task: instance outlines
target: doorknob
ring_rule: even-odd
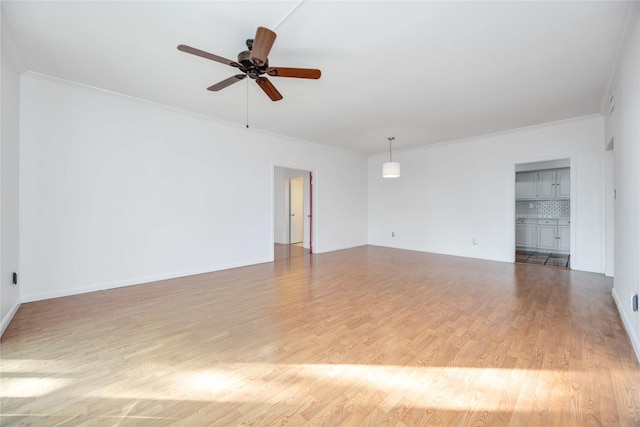
[[[291,216],[295,216],[295,214],[291,214]]]

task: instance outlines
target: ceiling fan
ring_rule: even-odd
[[[320,79],[321,71],[317,69],[269,67],[268,55],[276,38],[276,33],[264,27],[258,27],[255,38],[246,40],[247,50],[238,53],[237,62],[185,45],[179,45],[178,50],[238,68],[242,72],[219,82],[206,89],[212,91],[218,91],[248,77],[254,80],[272,101],[282,100],[282,96],[266,76],[279,77],[287,77],[313,79]]]

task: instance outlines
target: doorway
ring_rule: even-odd
[[[564,268],[569,269],[571,265],[571,178],[570,158],[546,161],[516,164],[515,171],[515,262]]]
[[[303,176],[289,179],[289,231],[289,244],[303,244],[304,234],[304,222],[303,218],[304,212],[304,181]]]
[[[274,260],[293,258],[309,255],[313,249],[312,216],[313,209],[312,186],[313,173],[309,171],[282,167],[274,167]]]

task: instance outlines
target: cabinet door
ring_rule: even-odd
[[[557,185],[556,195],[559,198],[570,198],[570,169],[559,169],[556,174]]]
[[[516,246],[529,247],[536,247],[536,225],[526,225],[516,224]]]
[[[542,249],[546,249],[553,250],[557,248],[557,242],[556,235],[558,226],[553,225],[537,225],[538,235],[538,248]]]
[[[558,226],[558,250],[569,251],[570,249],[570,226]]]
[[[544,170],[539,172],[538,173],[538,198],[555,198],[556,176],[556,170]]]
[[[515,193],[517,199],[529,199],[536,198],[537,182],[537,172],[521,172],[516,174],[516,178]]]

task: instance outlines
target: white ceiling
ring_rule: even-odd
[[[394,150],[465,138],[600,112],[625,19],[634,6],[632,2],[593,1],[583,2],[539,2],[261,1],[141,1],[133,2],[65,1],[28,2],[3,0],[1,4],[26,68],[33,71],[244,125],[248,106],[251,127],[368,154],[387,151],[389,136],[395,136]],[[271,66],[321,68],[321,80],[270,78],[285,98],[272,103],[252,80],[248,85],[243,81],[216,93],[205,88],[236,73],[235,68],[177,51],[177,44],[185,44],[234,60],[259,25],[271,28],[279,35],[269,57]]]

